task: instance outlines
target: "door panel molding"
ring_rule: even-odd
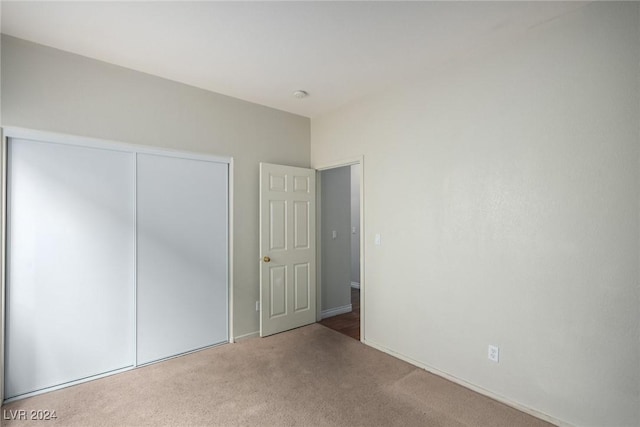
[[[315,241],[315,170],[274,164],[260,163],[260,261],[261,265],[260,282],[260,336],[266,336],[316,322]]]

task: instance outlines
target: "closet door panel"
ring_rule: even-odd
[[[228,164],[147,154],[137,154],[137,363],[143,364],[222,342],[228,341],[227,249],[228,209]]]
[[[6,323],[6,358],[5,397],[8,398],[134,365],[134,156],[130,153],[10,138],[8,150],[8,184]]]

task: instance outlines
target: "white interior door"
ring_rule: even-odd
[[[262,337],[316,322],[316,287],[315,202],[315,170],[274,164],[260,163],[260,239],[261,263],[260,296],[261,300],[260,329]]]

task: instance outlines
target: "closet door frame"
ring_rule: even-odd
[[[137,340],[136,325],[137,318],[136,311],[137,267],[134,261],[134,287],[133,291],[134,315],[133,333],[134,339],[134,352],[132,366],[115,371],[101,374],[26,394],[5,401],[4,384],[6,338],[5,331],[6,296],[7,240],[7,175],[8,169],[7,158],[9,139],[19,139],[115,151],[137,154],[148,154],[166,156],[184,159],[199,160],[225,164],[228,166],[227,221],[227,304],[228,343],[233,343],[233,209],[234,204],[233,191],[234,162],[232,157],[221,156],[164,148],[131,144],[115,141],[15,127],[2,127],[1,132],[1,194],[0,201],[1,207],[0,230],[1,235],[0,248],[0,365],[0,403],[16,400],[107,376],[137,368],[137,353],[135,345]],[[137,233],[134,226],[134,255],[137,247]],[[181,354],[166,358],[179,357]],[[134,198],[136,193],[134,180]],[[134,201],[134,218],[136,207]]]

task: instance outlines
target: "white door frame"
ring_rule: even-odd
[[[7,175],[8,171],[7,156],[8,138],[18,138],[76,146],[146,154],[167,155],[184,159],[205,160],[228,164],[228,171],[227,252],[227,306],[228,343],[234,343],[233,325],[234,289],[234,221],[234,157],[213,155],[206,153],[127,143],[105,139],[80,136],[18,127],[5,126],[0,128],[0,274],[0,404],[4,403],[5,337],[6,290],[7,222]],[[139,366],[134,358],[132,367],[68,383],[27,394],[23,397],[39,394],[116,373],[135,369]]]
[[[365,280],[365,251],[364,240],[365,232],[364,211],[365,207],[364,200],[364,156],[361,156],[344,160],[311,167],[317,170],[316,188],[316,260],[316,297],[317,311],[316,318],[318,322],[321,320],[321,306],[322,302],[321,295],[322,280],[321,273],[322,269],[321,248],[322,242],[321,231],[321,181],[320,172],[331,169],[359,164],[360,166],[360,230],[360,260],[359,264],[360,268],[360,341],[365,342],[365,314],[366,310],[364,302],[366,289]]]

